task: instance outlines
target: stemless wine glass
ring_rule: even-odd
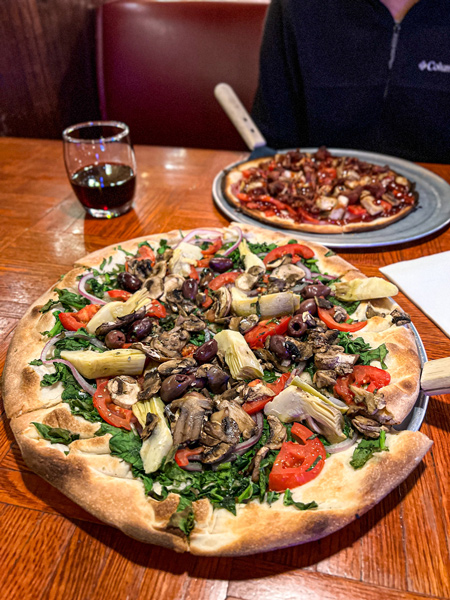
[[[93,121],[70,126],[63,131],[64,155],[65,165],[73,190],[88,214],[97,218],[111,218],[121,215],[129,210],[132,205],[136,182],[136,163],[127,125],[116,121]]]

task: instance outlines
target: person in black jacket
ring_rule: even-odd
[[[326,145],[330,147],[369,150],[419,161],[450,163],[450,0],[320,0],[272,0],[268,13],[261,50],[259,83],[253,108],[253,117],[270,145],[276,148],[288,148]]]

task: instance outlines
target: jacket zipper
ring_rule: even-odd
[[[390,54],[388,65],[388,75],[384,92],[383,99],[386,99],[388,93],[391,77],[392,70],[395,60],[398,41],[401,27],[401,23],[395,23],[393,30],[393,34],[391,39],[391,43]]]

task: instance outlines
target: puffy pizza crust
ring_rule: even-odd
[[[129,464],[109,454],[109,434],[95,438],[99,424],[88,422],[72,414],[68,406],[60,400],[61,389],[58,384],[49,388],[40,388],[39,368],[29,366],[30,359],[38,358],[47,340],[39,334],[54,324],[52,313],[41,314],[38,310],[51,298],[56,300],[55,287],[67,287],[76,292],[79,275],[84,272],[84,267],[99,267],[105,258],[121,262],[124,257],[115,245],[80,258],[73,270],[31,306],[19,324],[9,350],[3,378],[3,392],[7,414],[25,460],[29,467],[81,506],[103,521],[120,529],[128,535],[139,540],[201,555],[243,555],[318,539],[339,529],[361,515],[393,489],[412,471],[433,443],[421,433],[406,431],[388,437],[389,452],[378,453],[360,472],[348,466],[353,449],[330,457],[318,479],[293,491],[294,500],[306,502],[314,500],[320,504],[317,510],[303,511],[283,506],[281,500],[271,506],[254,502],[237,508],[237,517],[222,509],[214,511],[207,499],[194,503],[196,525],[188,542],[178,531],[170,530],[169,522],[178,505],[179,497],[172,493],[162,502],[157,502],[145,495],[142,482],[133,478]],[[383,317],[372,317],[365,328],[356,333],[374,346],[384,342],[390,351],[387,360],[393,382],[384,390],[393,422],[402,420],[413,406],[418,392],[420,369],[414,337],[406,327],[392,327]],[[301,242],[314,250],[321,270],[348,280],[364,276],[356,269],[337,255],[326,256],[329,250],[314,242]],[[51,443],[40,438],[32,421],[63,428],[80,435],[80,439],[67,446]],[[240,224],[246,238],[253,242],[283,243],[289,239],[288,235]],[[147,240],[158,243],[163,238],[172,244],[180,239],[179,230],[167,233],[143,237],[123,243],[121,247],[128,251],[135,250],[138,243]],[[392,310],[394,304],[388,299],[377,301],[381,309]],[[228,230],[217,228],[217,232],[222,234]]]
[[[228,202],[238,210],[243,213],[263,223],[286,229],[311,233],[328,234],[357,233],[357,232],[377,230],[385,227],[403,218],[417,207],[413,205],[406,206],[394,215],[387,217],[376,218],[369,222],[362,222],[350,223],[343,225],[303,223],[296,222],[287,216],[283,217],[278,216],[266,217],[264,212],[254,209],[247,208],[245,204],[241,203],[232,190],[233,185],[241,178],[241,171],[254,167],[258,167],[263,159],[256,159],[241,164],[229,170],[224,178],[222,189],[224,195]]]

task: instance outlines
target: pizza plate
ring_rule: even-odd
[[[394,245],[414,241],[436,232],[450,223],[450,185],[440,177],[432,172],[409,161],[392,156],[370,152],[344,149],[328,149],[335,156],[353,156],[363,161],[379,165],[388,164],[391,168],[415,183],[419,198],[418,207],[402,219],[382,229],[363,232],[340,234],[317,234],[306,232],[300,232],[268,225],[242,213],[228,202],[223,192],[224,179],[228,170],[248,160],[238,161],[230,165],[216,176],[213,183],[212,192],[214,201],[220,210],[232,220],[251,225],[257,225],[272,231],[289,232],[293,237],[316,242],[332,248],[369,248]],[[301,148],[305,152],[315,152],[318,148]]]

